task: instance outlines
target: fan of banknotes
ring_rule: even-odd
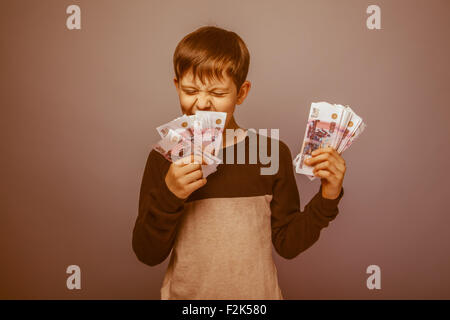
[[[318,148],[332,147],[340,154],[346,150],[361,134],[367,126],[361,117],[356,114],[349,106],[344,106],[337,104],[332,104],[325,102],[311,103],[308,121],[302,146],[300,153],[296,157],[293,161],[297,173],[303,174],[307,175],[310,180],[314,180],[316,178],[313,174],[314,167],[308,166],[303,162],[311,157],[311,153]]]
[[[203,177],[206,177],[217,170],[217,166],[221,163],[221,159],[217,158],[222,142],[222,136],[227,114],[223,112],[202,111],[198,111],[193,115],[184,115],[158,127],[157,130],[162,139],[153,146],[154,149],[165,157],[169,161],[174,162],[182,158],[193,154],[202,157],[207,164],[202,166]]]

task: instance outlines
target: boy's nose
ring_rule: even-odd
[[[206,110],[211,109],[212,105],[210,100],[207,98],[201,98],[199,97],[196,105],[197,109],[202,110]]]

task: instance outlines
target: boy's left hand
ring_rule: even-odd
[[[325,148],[320,148],[315,150],[311,153],[312,157],[304,161],[306,165],[314,167],[314,175],[321,178],[322,188],[322,197],[329,199],[336,199],[340,194],[346,169],[345,161],[339,153],[333,147],[329,147]]]

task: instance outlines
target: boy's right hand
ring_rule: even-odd
[[[206,184],[207,180],[203,176],[201,164],[208,164],[198,156],[190,155],[190,156],[180,159],[171,164],[165,178],[165,182],[169,190],[177,197],[184,200],[193,192]],[[193,163],[195,159],[197,163]]]

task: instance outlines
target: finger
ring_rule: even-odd
[[[334,181],[334,176],[330,171],[321,169],[315,172],[314,175],[322,179],[324,179],[331,183]]]
[[[186,188],[189,194],[193,192],[206,184],[207,180],[206,178],[201,178],[203,179],[196,180],[196,181],[189,184],[188,184]]]
[[[314,150],[311,154],[313,157],[322,154],[329,154],[329,155],[334,157],[338,160],[343,160],[339,153],[332,147],[328,147],[326,148],[321,148]]]
[[[343,158],[338,152],[334,151],[330,153],[333,157],[334,161],[333,162],[337,169],[341,172],[345,172],[345,166],[346,166],[344,158]]]
[[[203,176],[202,170],[196,170],[191,172],[186,175],[181,179],[181,183],[187,185],[198,180],[202,178]]]
[[[344,173],[346,169],[345,162],[342,158],[342,161],[339,161],[335,163],[336,168],[340,171],[338,172]]]
[[[176,165],[182,167],[192,163],[202,163],[202,157],[198,155],[191,154],[191,155],[184,157],[174,162]]]
[[[344,172],[341,172],[336,169],[333,169],[329,167],[325,168],[319,168],[315,167],[312,173],[316,176],[320,176],[321,178],[325,178],[330,182],[334,183],[338,182],[342,182],[342,181],[344,177]]]
[[[332,150],[330,153],[335,157],[335,158],[341,162],[345,162],[345,161],[342,156],[341,153],[340,154],[337,150],[333,149]]]
[[[173,161],[174,165],[175,165],[179,167],[182,167],[192,162],[192,156],[190,156],[192,155],[181,158],[174,162]]]
[[[201,165],[197,163],[190,163],[178,169],[177,174],[179,176],[184,176],[188,174],[197,170],[201,170]]]
[[[331,153],[336,150],[333,147],[329,146],[330,147],[323,148],[319,148],[313,151],[312,151],[311,155],[314,156],[324,153]]]
[[[323,169],[323,170],[327,170],[336,175],[338,170],[332,161],[328,160],[315,164],[313,172],[316,171]]]
[[[305,164],[312,166],[317,163],[323,161],[328,160],[332,162],[341,162],[342,164],[346,164],[343,158],[332,148],[320,148],[322,149],[317,149],[314,151],[320,150],[320,153],[319,153],[305,161]],[[314,152],[311,153],[314,154]]]
[[[309,158],[305,160],[305,164],[309,166],[313,166],[317,164],[318,163],[328,160],[331,156],[327,153],[322,153],[322,154]]]
[[[318,163],[314,165],[314,169],[317,170],[324,168],[322,169],[328,169],[332,172],[337,175],[343,174],[345,171],[345,165],[334,157],[331,156],[326,160]]]

